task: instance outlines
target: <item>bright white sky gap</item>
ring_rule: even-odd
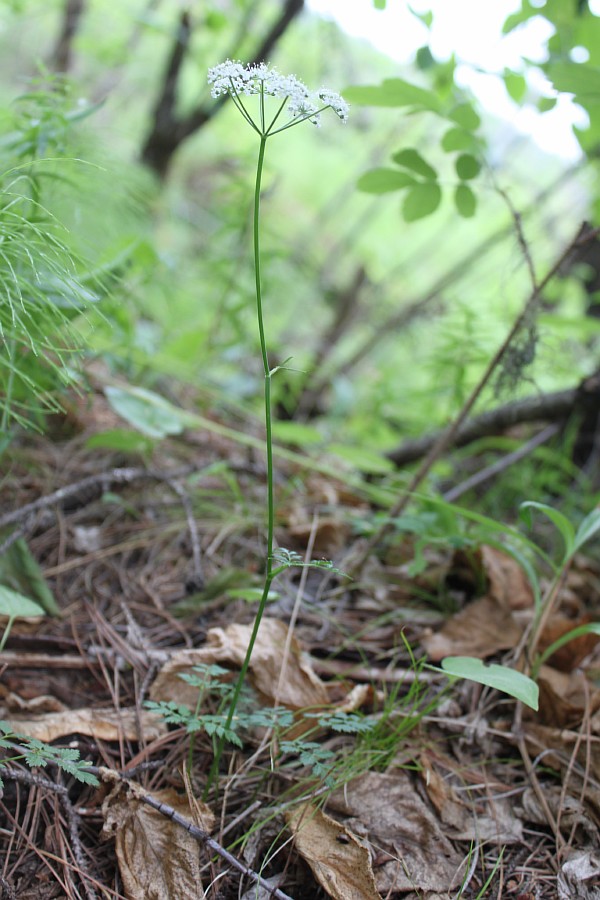
[[[460,63],[457,69],[457,82],[473,91],[484,109],[499,117],[509,120],[514,127],[531,137],[544,151],[572,160],[580,156],[579,146],[572,132],[572,125],[586,126],[586,115],[567,98],[562,97],[554,110],[541,115],[531,104],[520,108],[508,97],[503,83],[497,74],[506,67],[518,70],[522,55],[541,62],[545,57],[543,45],[552,31],[545,19],[535,18],[505,37],[501,32],[502,24],[508,15],[520,8],[520,0],[411,0],[388,0],[386,10],[375,10],[372,0],[307,0],[307,7],[315,13],[335,19],[347,34],[366,39],[380,51],[403,64],[409,63],[420,46],[428,42],[436,59],[447,59],[453,51]],[[537,94],[553,95],[546,79],[529,76],[530,89]],[[419,13],[432,9],[434,17],[431,33],[409,10],[409,5]],[[592,0],[590,5],[595,14],[600,14],[600,0]]]

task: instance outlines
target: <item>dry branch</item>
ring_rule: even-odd
[[[491,410],[473,418],[458,429],[449,446],[459,448],[487,436],[501,433],[518,424],[540,422],[552,422],[565,419],[583,405],[584,397],[581,387],[542,395],[535,395]],[[442,436],[444,430],[439,430],[413,440],[407,441],[385,455],[399,467],[415,461],[426,455]]]

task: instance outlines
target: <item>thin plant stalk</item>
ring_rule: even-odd
[[[265,566],[265,580],[246,654],[235,685],[224,727],[225,733],[230,729],[250,663],[254,647],[267,602],[272,582],[276,574],[273,569],[274,529],[274,483],[272,433],[271,384],[272,374],[269,364],[264,325],[261,285],[260,248],[260,194],[267,136],[261,134],[255,185],[253,221],[253,240],[257,315],[261,354],[264,372],[264,405],[266,434],[267,494],[267,544]],[[225,743],[225,737],[220,738],[208,779],[209,788],[215,779]]]

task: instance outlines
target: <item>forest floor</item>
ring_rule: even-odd
[[[495,690],[448,678],[423,664],[450,655],[474,655],[515,664],[532,616],[533,595],[521,568],[497,547],[453,548],[449,541],[426,551],[420,573],[413,569],[414,539],[398,534],[378,556],[371,555],[353,581],[320,569],[290,568],[281,575],[260,632],[250,670],[255,716],[222,756],[217,784],[208,785],[215,741],[208,733],[219,712],[219,687],[204,690],[178,677],[196,666],[219,666],[217,683],[235,678],[247,647],[264,553],[265,473],[263,455],[209,431],[190,431],[159,442],[147,463],[87,445],[92,433],[124,427],[99,393],[49,438],[28,434],[10,447],[0,489],[0,535],[3,541],[18,527],[60,607],[60,615],[16,620],[0,656],[0,716],[12,733],[80,751],[100,784],[84,784],[55,766],[31,769],[7,747],[0,813],[0,898],[57,898],[290,898],[511,898],[600,897],[600,676],[593,635],[564,647],[540,672],[540,709],[536,713]],[[362,542],[356,525],[375,516],[371,503],[348,483],[277,462],[277,543],[345,567]],[[578,557],[561,585],[561,603],[545,642],[580,622],[600,618],[600,565]],[[257,711],[283,705],[295,715],[285,734],[259,728]],[[319,721],[318,713],[354,713],[371,728],[356,735]],[[174,725],[147,707],[146,701],[175,703]],[[32,593],[24,572],[4,570],[4,583]],[[185,704],[197,725],[185,728]]]

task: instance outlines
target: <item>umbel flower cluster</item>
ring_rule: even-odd
[[[286,123],[275,130],[281,131],[293,124],[307,120],[318,126],[320,122],[320,114],[329,108],[345,123],[348,117],[348,105],[338,93],[324,88],[314,93],[294,75],[282,75],[274,68],[262,63],[246,67],[239,61],[227,60],[208,70],[208,82],[212,87],[211,94],[214,99],[226,94],[230,95],[248,122],[252,121],[243,104],[242,97],[256,95],[261,97],[261,118],[264,126],[264,96],[279,98],[282,102],[278,113],[268,129],[269,133],[277,133],[271,129],[285,105],[291,119]]]

